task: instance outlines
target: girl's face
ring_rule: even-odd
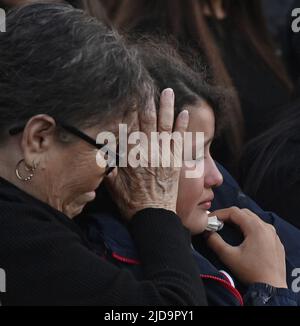
[[[204,157],[193,157],[194,162],[195,164],[202,160],[204,161],[204,172],[200,177],[190,179],[186,177],[186,172],[188,168],[182,167],[179,185],[179,191],[177,205],[177,212],[186,227],[194,234],[198,234],[203,232],[207,226],[208,222],[208,217],[207,212],[210,208],[214,197],[213,188],[221,185],[223,181],[223,177],[217,168],[213,159],[210,154],[210,147],[214,137],[215,127],[215,118],[212,108],[205,102],[203,101],[198,103],[200,104],[186,107],[190,115],[190,121],[188,129],[189,132],[203,132],[205,138],[204,153]],[[192,146],[197,146],[194,142]]]

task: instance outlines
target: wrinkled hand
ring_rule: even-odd
[[[264,283],[279,288],[287,288],[286,278],[285,251],[283,246],[273,226],[264,222],[256,215],[247,209],[240,209],[232,206],[232,208],[216,211],[210,214],[217,217],[226,223],[229,222],[239,226],[244,236],[244,242],[239,246],[235,247],[231,246],[224,241],[218,233],[211,233],[208,235],[207,242],[209,246],[219,257],[224,264],[243,282],[247,284],[256,283]]]
[[[151,167],[150,163],[145,167],[138,167],[134,168],[130,166],[123,168],[118,168],[117,173],[113,173],[108,179],[109,187],[113,197],[126,218],[129,219],[136,213],[141,210],[147,208],[162,208],[176,212],[176,207],[180,169],[175,167]],[[139,131],[146,134],[149,142],[148,155],[150,151],[150,146],[151,132],[165,132],[172,133],[174,122],[174,92],[170,89],[165,89],[161,95],[159,114],[157,118],[156,109],[154,103],[146,110],[140,113],[138,119]],[[174,131],[180,132],[182,134],[186,131],[189,121],[188,111],[183,111],[177,118]],[[172,155],[173,155],[173,148],[169,148]]]

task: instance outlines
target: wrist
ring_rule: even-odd
[[[283,302],[279,299],[284,297],[285,306],[288,299],[290,301],[292,306],[297,300],[297,296],[293,297],[293,295],[289,289],[285,288],[278,288],[265,283],[252,283],[249,287],[244,297],[244,301],[246,305],[255,306],[282,305],[277,303]]]

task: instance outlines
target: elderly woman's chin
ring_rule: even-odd
[[[96,194],[95,191],[93,191],[81,195],[79,196],[71,202],[63,206],[63,213],[69,217],[69,218],[73,218],[80,214],[88,203],[92,201],[96,198]]]

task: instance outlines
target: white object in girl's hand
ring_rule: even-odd
[[[206,231],[213,232],[217,232],[221,231],[224,225],[225,224],[216,217],[218,216],[211,216],[213,217],[208,217],[208,224],[206,228]],[[208,214],[211,214],[209,213],[211,212],[207,211]]]

